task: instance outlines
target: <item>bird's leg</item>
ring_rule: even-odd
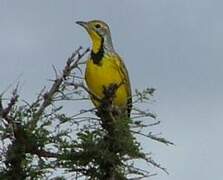
[[[103,92],[104,96],[100,101],[100,107],[98,109],[97,115],[100,116],[104,114],[109,114],[110,118],[113,122],[116,118],[114,118],[118,116],[122,113],[121,109],[113,105],[113,101],[116,95],[116,92],[118,88],[122,85],[123,85],[123,82],[119,83],[120,84],[113,83],[106,87],[107,86],[103,86]]]
[[[112,100],[115,96],[115,94],[119,86],[117,84],[113,83],[111,84],[107,87],[103,86],[103,93],[106,99],[111,99],[112,97]]]
[[[103,92],[104,96],[102,100],[102,103],[101,103],[105,108],[110,109],[108,108],[112,106],[112,102],[115,97],[116,92],[118,88],[118,85],[116,84],[111,84],[107,87],[103,86]]]
[[[113,105],[113,101],[116,95],[116,92],[117,90],[120,86],[120,84],[113,83],[111,84],[107,87],[104,86],[103,88],[103,92],[104,96],[101,103],[102,107],[103,108],[108,111],[113,118],[113,120],[115,119],[114,116],[118,116],[119,114],[119,109],[115,106]]]

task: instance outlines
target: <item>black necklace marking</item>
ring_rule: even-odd
[[[101,60],[102,60],[102,59],[104,55],[104,48],[103,50],[104,39],[105,38],[101,37],[101,45],[99,51],[96,53],[93,52],[93,50],[91,50],[91,58],[93,61],[93,63],[99,65]]]

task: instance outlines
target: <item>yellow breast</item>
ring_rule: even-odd
[[[123,78],[120,73],[115,64],[114,60],[109,56],[104,56],[99,65],[94,63],[91,59],[88,60],[85,75],[85,79],[88,87],[91,93],[102,99],[104,96],[103,92],[104,88],[103,87],[109,88],[108,87],[112,84],[120,84],[123,82]],[[117,89],[114,100],[113,99],[113,104],[120,107],[126,107],[128,98],[128,94],[126,90],[125,84],[123,84]],[[100,104],[100,102],[92,98],[93,103],[97,108]]]

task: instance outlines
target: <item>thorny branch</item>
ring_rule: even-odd
[[[10,130],[13,136],[11,143],[8,147],[8,151],[5,155],[7,156],[6,161],[6,165],[9,169],[8,170],[9,175],[7,177],[11,174],[14,174],[10,177],[16,177],[20,179],[25,177],[25,172],[23,168],[23,159],[26,153],[35,154],[40,158],[44,157],[47,158],[57,158],[61,154],[44,150],[41,144],[35,144],[39,142],[36,142],[31,139],[35,138],[35,134],[36,133],[32,134],[32,130],[36,129],[37,122],[39,121],[47,107],[52,104],[53,106],[53,97],[58,93],[59,93],[63,83],[71,74],[73,69],[77,68],[81,59],[90,49],[86,49],[84,52],[80,53],[82,48],[80,47],[69,57],[63,70],[62,75],[58,76],[56,73],[56,78],[50,89],[44,93],[45,87],[41,92],[37,98],[37,100],[32,104],[26,103],[31,111],[38,106],[38,109],[33,111],[32,119],[27,122],[27,124],[21,124],[24,119],[18,119],[18,123],[16,119],[20,117],[23,112],[17,109],[16,103],[19,97],[17,93],[18,85],[15,89],[12,94],[12,96],[7,106],[3,108],[2,97],[0,97],[0,120],[4,123],[5,127],[10,127]],[[24,113],[29,113],[29,109],[27,112]],[[14,106],[16,106],[14,111]],[[22,106],[18,108],[23,108]]]
[[[80,49],[81,51],[82,47],[79,47],[68,59],[65,67],[60,77],[57,77],[55,81],[51,87],[48,92],[46,92],[43,96],[43,101],[40,107],[37,112],[33,115],[33,118],[30,124],[30,128],[33,129],[34,129],[39,119],[43,113],[46,108],[52,103],[52,100],[56,93],[58,93],[61,85],[65,79],[66,80],[69,77],[73,69],[78,67],[78,64],[82,57],[88,52],[89,52],[89,49],[87,49],[82,53],[80,55]]]
[[[153,135],[152,132],[150,132],[147,134],[140,132],[142,131],[137,131],[131,130],[132,133],[140,135],[151,139],[165,144],[168,145],[174,145],[174,143],[165,139],[166,138],[155,136],[157,135]]]
[[[13,123],[11,117],[9,117],[9,114],[13,107],[16,103],[18,99],[19,95],[17,94],[18,86],[13,90],[12,96],[9,103],[8,103],[7,107],[4,108],[2,103],[2,99],[0,97],[0,117],[1,117],[6,120],[8,124],[12,124]]]

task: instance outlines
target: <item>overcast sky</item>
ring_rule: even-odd
[[[77,20],[83,20],[100,19],[105,21],[110,25],[113,41],[115,48],[123,58],[128,68],[133,88],[155,87],[157,91],[155,95],[156,102],[152,104],[152,108],[157,114],[162,123],[157,129],[177,145],[170,147],[149,142],[145,143],[145,148],[152,151],[155,159],[168,169],[170,176],[161,172],[151,180],[187,180],[191,179],[218,180],[222,179],[223,145],[222,139],[223,135],[223,57],[223,1],[217,0],[96,0],[69,0],[65,1],[57,0],[42,0],[36,1],[24,0],[16,1],[0,0],[0,93],[19,77],[22,86],[20,90],[24,99],[32,100],[39,91],[46,84],[50,83],[46,80],[53,77],[52,63],[60,70],[66,59],[74,49],[81,45],[85,47],[91,46],[89,39],[85,31],[73,22]]]

